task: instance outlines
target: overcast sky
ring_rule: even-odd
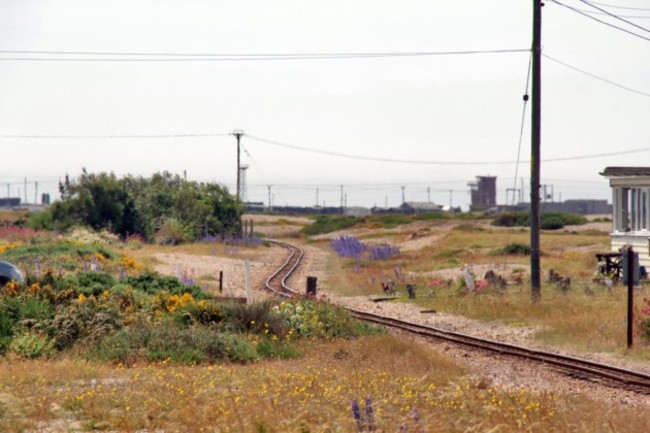
[[[36,180],[41,191],[56,194],[56,181],[67,173],[76,177],[83,169],[147,176],[163,169],[197,180],[219,182],[234,190],[236,171],[236,139],[227,133],[242,128],[242,163],[248,164],[248,200],[268,202],[268,184],[275,204],[309,205],[318,204],[340,205],[340,184],[349,205],[400,205],[403,190],[407,201],[427,201],[427,187],[434,203],[466,206],[470,202],[467,183],[479,175],[497,175],[498,202],[506,202],[506,189],[524,186],[526,202],[529,195],[530,105],[526,112],[520,164],[516,165],[532,34],[532,0],[345,0],[249,1],[137,0],[4,0],[0,1],[0,141],[3,163],[0,175],[0,194],[24,195],[24,177],[28,177],[27,201],[34,201]],[[598,173],[610,165],[650,165],[650,30],[650,0],[598,0],[598,6],[640,26],[636,27],[600,12],[581,0],[557,0],[575,11],[549,0],[543,10],[542,184],[552,185],[555,200],[575,198],[610,199],[608,184]],[[168,56],[180,54],[408,53],[439,53],[435,55],[370,58],[263,60]],[[64,136],[148,136],[154,137],[68,138]],[[300,150],[307,149],[367,158],[359,159]],[[581,11],[620,28],[615,28],[581,15]],[[461,51],[490,51],[477,54],[443,54]],[[155,137],[163,135],[191,135],[187,137]],[[96,61],[123,58],[131,61]]]

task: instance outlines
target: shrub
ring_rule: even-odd
[[[398,247],[395,247],[385,242],[384,244],[376,246],[370,246],[370,258],[373,260],[385,260],[393,257],[399,255],[400,251]]]
[[[269,335],[284,336],[287,332],[289,328],[284,317],[278,314],[278,309],[272,301],[263,301],[250,304],[229,303],[223,305],[224,317],[222,328],[228,332],[246,332]]]
[[[316,218],[315,222],[305,227],[301,230],[303,234],[310,236],[313,235],[328,233],[352,227],[360,223],[362,220],[353,216],[329,216],[321,215]]]
[[[330,242],[330,247],[341,257],[352,257],[357,258],[361,256],[367,249],[367,245],[360,241],[354,236],[341,236]]]
[[[518,243],[512,243],[507,245],[500,250],[501,254],[514,255],[531,255],[531,249],[529,245]]]
[[[542,219],[541,224],[541,228],[547,230],[556,230],[560,229],[564,227],[564,222],[559,216],[546,216]]]
[[[10,344],[11,351],[25,358],[38,358],[49,353],[53,346],[52,342],[48,337],[29,332],[27,332],[15,337]]]
[[[78,287],[76,287],[76,293],[82,293],[87,296],[99,296],[103,291],[108,290],[116,284],[116,279],[107,273],[96,271],[80,272],[77,277]]]
[[[177,294],[190,293],[196,299],[209,299],[210,295],[202,291],[200,287],[193,285],[184,285],[178,278],[171,276],[163,276],[155,272],[148,271],[137,276],[131,276],[126,279],[124,283],[131,286],[136,290],[151,294],[156,294],[160,292],[165,291],[171,294]]]
[[[222,360],[228,360],[242,362],[248,362],[258,359],[259,355],[252,344],[234,335],[218,332],[214,327],[194,326],[180,328],[174,322],[166,321],[152,323],[145,319],[141,318],[130,326],[104,338],[90,353],[91,358],[100,360],[124,363],[128,365],[139,360],[157,361],[168,360],[179,363],[192,364]]]

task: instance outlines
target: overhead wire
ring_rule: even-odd
[[[650,11],[650,8],[629,7],[616,5],[608,4],[600,2],[591,1],[591,3],[596,4],[602,6],[618,9],[633,10],[646,11]]]
[[[518,161],[451,161],[414,160],[406,159],[387,158],[366,156],[350,154],[304,147],[280,142],[246,134],[246,136],[252,140],[300,151],[352,159],[382,162],[427,165],[502,165],[517,164]],[[544,162],[555,162],[592,159],[603,157],[626,154],[641,153],[650,151],[650,147],[627,150],[619,150],[615,152],[610,152],[598,154],[579,155],[564,157],[560,157],[543,159]]]
[[[628,20],[616,14],[614,14],[586,0],[577,0],[613,18],[623,22],[634,27],[642,30],[650,33],[650,30],[646,29],[646,28]]]
[[[150,138],[154,139],[163,138],[208,138],[229,136],[232,134],[226,133],[181,133],[179,134],[150,134],[108,135],[32,135],[22,134],[12,135],[8,134],[4,135],[0,135],[0,139],[70,139],[74,140],[79,139],[131,139]]]
[[[523,48],[503,49],[444,51],[396,52],[368,52],[346,53],[286,53],[264,54],[260,53],[224,54],[194,53],[187,54],[177,53],[139,53],[117,52],[51,51],[5,50],[0,50],[0,55],[15,54],[27,55],[40,54],[67,56],[73,55],[92,56],[104,56],[102,57],[0,57],[0,61],[41,61],[64,62],[212,62],[235,61],[273,61],[296,60],[313,60],[381,58],[443,56],[454,55],[499,54],[527,52],[531,50]]]
[[[581,15],[593,20],[605,25],[619,30],[650,42],[650,38],[638,34],[629,30],[597,18],[590,14],[582,11],[576,8],[561,2],[557,0],[550,0],[551,2],[566,8],[575,12]]]
[[[638,94],[643,96],[650,97],[650,93],[648,93],[631,88],[607,79],[591,73],[562,61],[542,53],[542,56],[549,60],[586,75],[601,81],[625,90],[631,92]]]

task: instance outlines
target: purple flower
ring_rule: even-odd
[[[366,397],[365,402],[365,412],[368,429],[369,432],[375,431],[376,427],[375,426],[374,411],[375,413],[374,409],[372,405],[372,400],[370,397]]]
[[[351,409],[353,417],[356,423],[359,430],[360,431],[362,431],[363,427],[363,420],[361,415],[361,411],[358,400],[357,399],[353,399],[351,405]]]

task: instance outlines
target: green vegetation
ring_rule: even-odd
[[[555,230],[560,229],[567,225],[580,225],[585,224],[588,222],[586,218],[577,214],[557,212],[546,212],[541,214],[540,228],[547,230]],[[514,213],[505,213],[498,216],[493,220],[492,225],[496,226],[513,227],[530,227],[530,213],[526,212],[516,212]]]
[[[407,215],[403,214],[380,214],[358,217],[352,216],[330,215],[320,215],[316,217],[314,223],[303,228],[302,233],[308,236],[327,233],[354,227],[359,226],[367,226],[371,228],[383,228],[388,229],[418,221],[445,220],[451,218],[450,214],[443,212],[433,212],[431,213]]]
[[[28,271],[25,283],[11,281],[0,288],[0,355],[9,353],[25,358],[45,357],[71,350],[92,359],[130,364],[140,361],[155,361],[168,360],[181,363],[198,363],[222,360],[249,362],[265,357],[288,357],[300,354],[295,345],[299,340],[345,338],[375,332],[350,318],[348,314],[329,305],[300,299],[282,302],[265,302],[249,305],[218,302],[187,277],[178,278],[160,275],[144,268],[136,260],[98,244],[85,244],[59,239],[26,244],[17,243],[5,244],[0,260],[10,259]]]
[[[59,187],[62,198],[47,210],[32,215],[29,221],[31,228],[65,230],[75,225],[84,225],[96,230],[104,229],[117,234],[123,238],[136,234],[163,244],[173,244],[196,240],[200,235],[215,234],[233,234],[239,232],[239,221],[244,206],[221,185],[188,181],[166,172],[156,174],[149,178],[128,176],[119,179],[112,173],[90,174],[84,169],[77,182],[71,182],[68,177]]]

